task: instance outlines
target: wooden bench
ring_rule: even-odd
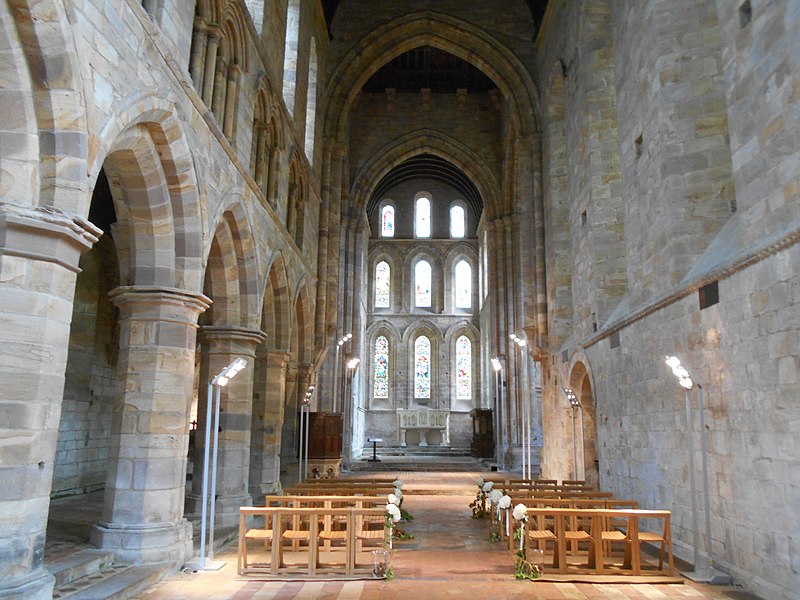
[[[528,522],[525,528],[525,544],[533,543],[546,552],[552,549],[552,567],[557,573],[578,572],[609,573],[634,575],[649,574],[673,575],[674,569],[670,523],[671,511],[659,510],[543,507],[539,508],[528,508]],[[642,562],[641,551],[642,543],[657,543],[660,547],[658,570],[646,569]],[[640,520],[651,519],[661,521],[660,531],[642,530]],[[567,551],[573,544],[577,548],[584,543],[586,548],[572,553],[573,557],[586,557],[585,565],[567,559]],[[616,563],[610,547],[617,543],[624,544],[621,559]],[[510,549],[518,548],[518,542],[512,539],[508,542]]]
[[[237,571],[239,575],[257,574],[274,576],[296,574],[313,577],[335,574],[348,576],[371,573],[372,567],[371,554],[366,550],[383,547],[385,513],[385,508],[325,508],[321,507],[301,508],[274,506],[261,507],[240,507]],[[248,527],[247,523],[262,520],[261,526]],[[248,547],[248,542],[258,542],[256,551]]]

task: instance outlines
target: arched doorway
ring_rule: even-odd
[[[574,441],[577,458],[577,465],[574,470],[577,479],[582,479],[592,486],[599,487],[599,465],[597,449],[596,410],[590,375],[584,363],[579,361],[573,366],[569,384],[579,400],[580,406],[572,409],[573,413],[575,437]]]

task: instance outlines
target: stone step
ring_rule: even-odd
[[[427,447],[411,446],[404,447],[394,446],[388,446],[384,447],[378,447],[377,452],[378,456],[449,456],[470,457],[470,449],[461,447],[451,447],[431,446]],[[362,458],[370,458],[372,455],[372,448],[365,447],[362,453]]]
[[[168,573],[169,569],[163,566],[146,566],[113,565],[79,578],[54,589],[53,600],[67,599],[72,600],[128,600],[135,597],[141,592],[152,586]]]
[[[48,561],[45,567],[55,578],[55,587],[59,587],[86,576],[111,567],[114,563],[114,556],[112,552],[94,549],[85,549],[52,561]]]

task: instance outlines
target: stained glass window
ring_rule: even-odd
[[[427,238],[431,236],[431,207],[430,200],[426,197],[421,197],[416,200],[415,221],[415,233],[416,237]]]
[[[453,205],[450,210],[450,220],[451,238],[463,238],[465,235],[465,212],[463,207],[459,205]]]
[[[375,308],[388,308],[390,305],[390,268],[387,262],[381,261],[376,265],[375,274]]]
[[[420,399],[429,399],[431,388],[431,368],[430,364],[431,356],[431,344],[429,339],[424,336],[419,336],[415,342],[415,390],[414,397]]]
[[[420,307],[429,307],[432,305],[431,276],[431,266],[427,261],[421,260],[415,265],[415,306]]]
[[[386,205],[381,212],[381,237],[393,237],[395,230],[395,211],[393,205]]]
[[[469,339],[465,336],[460,336],[456,342],[456,395],[457,399],[471,399],[472,383],[472,366],[471,343]]]
[[[471,308],[471,267],[467,261],[462,260],[456,264],[455,271],[455,303],[457,308]]]
[[[389,345],[386,336],[379,336],[375,342],[374,365],[374,398],[388,398],[389,380]]]

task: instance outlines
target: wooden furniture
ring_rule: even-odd
[[[384,508],[300,508],[267,506],[263,507],[241,507],[237,564],[238,575],[256,574],[277,576],[295,573],[310,576],[337,574],[352,575],[371,573],[371,555],[364,551],[364,540],[383,541],[383,522],[386,512]],[[246,525],[247,521],[260,520],[260,525],[248,529]],[[248,548],[248,542],[257,542],[254,546]],[[381,521],[376,528],[376,518]]]
[[[526,527],[526,542],[546,550],[548,542],[552,544],[552,566],[557,573],[580,572],[627,574],[633,575],[650,574],[672,575],[674,571],[670,523],[671,512],[666,510],[560,508],[552,507],[528,508],[528,523]],[[647,568],[642,559],[641,551],[642,543],[655,543],[660,545],[660,555],[657,569]],[[621,559],[616,562],[610,551],[610,543],[624,543]],[[656,520],[662,523],[655,531],[646,531],[641,528],[641,520]],[[587,546],[579,551],[572,549],[573,543],[577,548],[582,542]],[[516,543],[513,539],[509,541],[509,549],[513,549]]]
[[[311,412],[308,416],[309,422],[308,459],[340,459],[342,451],[342,415],[334,413]]]

